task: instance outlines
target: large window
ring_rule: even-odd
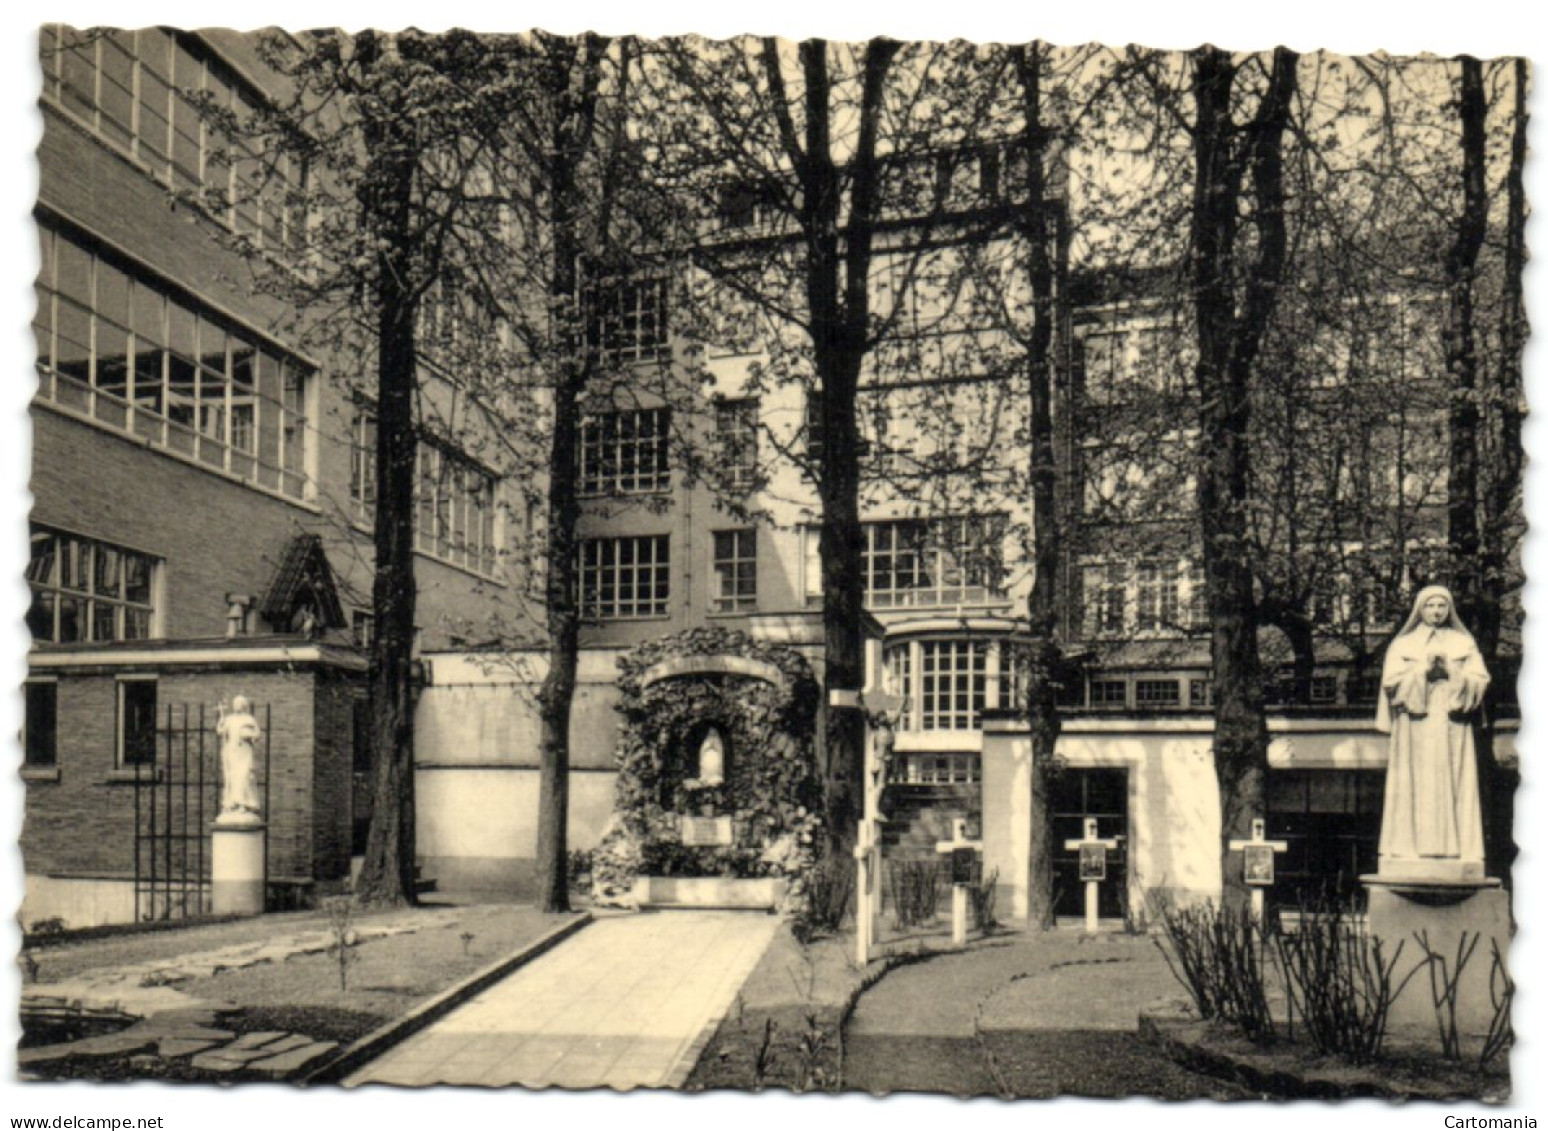
[[[921,673],[921,723],[924,730],[965,730],[979,728],[987,691],[986,662],[988,646],[984,641],[946,640],[922,642],[920,647]]]
[[[115,259],[65,234],[44,228],[34,327],[42,399],[246,482],[298,498],[304,495],[307,467],[306,371],[295,360],[138,272],[133,265]]]
[[[667,615],[670,590],[669,538],[665,535],[590,539],[582,543],[581,576],[582,616],[594,620],[620,620],[663,616]]]
[[[1186,560],[1171,559],[1113,560],[1086,563],[1082,568],[1083,604],[1083,632],[1089,638],[1112,637],[1133,633],[1144,635],[1174,635],[1195,629],[1205,624],[1203,573]]]
[[[657,492],[670,488],[670,409],[650,408],[599,413],[588,418],[582,426],[580,492],[589,495],[622,495]]]
[[[921,638],[890,643],[885,650],[886,677],[890,690],[906,699],[907,708],[898,725],[901,731],[954,731],[979,729],[985,707],[1013,707],[1020,703],[1014,648],[1007,642],[988,639]]]
[[[158,181],[178,191],[199,191],[214,217],[261,248],[274,250],[299,247],[305,236],[307,170],[303,163],[284,154],[262,153],[246,139],[225,136],[213,115],[201,114],[197,99],[241,122],[253,114],[257,99],[232,72],[191,37],[156,28],[133,30],[77,30],[48,24],[40,30],[44,97],[144,167]]]
[[[103,642],[148,639],[155,630],[155,558],[120,547],[35,526],[31,535],[31,552],[27,575],[33,598],[26,621],[35,641],[56,643]]]
[[[1186,565],[1171,561],[1140,561],[1136,565],[1138,628],[1143,633],[1177,628],[1181,625],[1180,580]]]
[[[1270,893],[1272,904],[1290,909],[1327,900],[1359,899],[1364,893],[1358,877],[1376,871],[1385,775],[1383,771],[1313,770],[1271,770],[1268,775],[1268,836],[1288,842],[1288,849],[1276,860],[1276,881]]]
[[[626,280],[596,285],[588,290],[586,305],[586,324],[588,344],[610,362],[625,364],[663,359],[668,346],[667,285],[665,278]]]
[[[756,528],[715,532],[713,536],[715,591],[713,602],[714,611],[724,613],[753,611],[757,606],[757,578],[756,563],[757,549]]]
[[[754,486],[758,472],[758,422],[759,400],[755,398],[719,401],[715,406],[715,427],[716,453],[720,472],[727,487],[737,491],[746,491]]]
[[[1002,597],[1004,516],[991,515],[867,523],[862,565],[867,602],[872,609],[969,604],[998,601]]]
[[[493,574],[497,566],[495,476],[465,457],[442,446],[422,440],[417,444],[413,512],[416,550],[484,574]],[[350,495],[357,517],[368,520],[374,513],[376,498],[376,420],[368,412],[356,415],[352,426]]]

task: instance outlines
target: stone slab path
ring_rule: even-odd
[[[681,1086],[702,1048],[782,923],[779,917],[742,912],[669,911],[598,920],[559,947],[528,964],[345,1080],[345,1086],[380,1083],[420,1086],[437,1084],[620,1089]]]
[[[312,1066],[336,1048],[336,1043],[281,1031],[256,1032],[239,1035],[218,1027],[220,1011],[211,1007],[194,1007],[162,1011],[119,1032],[66,1043],[20,1049],[17,1066],[24,1073],[57,1060],[111,1058],[137,1054],[154,1055],[164,1060],[190,1058],[194,1068],[216,1073],[282,1081]]]

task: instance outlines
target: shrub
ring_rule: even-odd
[[[1391,1006],[1424,963],[1418,964],[1394,987],[1393,974],[1404,948],[1401,942],[1388,960],[1380,940],[1366,935],[1339,904],[1312,909],[1302,907],[1297,931],[1274,934],[1278,963],[1284,977],[1292,1027],[1298,1014],[1310,1041],[1320,1053],[1339,1055],[1355,1063],[1366,1063],[1379,1057],[1386,1034]]]
[[[1234,1026],[1253,1042],[1270,1043],[1275,1035],[1269,1010],[1263,959],[1265,935],[1246,908],[1233,912],[1207,903],[1187,908],[1165,906],[1159,909],[1167,945],[1155,940],[1172,973],[1189,993],[1201,1018],[1218,1020]]]
[[[792,924],[792,929],[799,941],[806,942],[822,934],[835,934],[851,911],[855,882],[855,868],[851,863],[839,857],[827,857],[806,874],[804,899]]]
[[[934,862],[899,860],[889,864],[887,869],[889,890],[896,925],[901,929],[933,921],[937,910],[939,865]]]
[[[986,933],[999,926],[995,912],[997,893],[998,869],[994,869],[988,874],[982,877],[979,883],[969,888],[970,903],[976,929]]]

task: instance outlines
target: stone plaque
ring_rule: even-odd
[[[691,847],[710,846],[725,846],[733,843],[732,818],[728,815],[713,817],[700,817],[684,816],[681,820],[681,840],[683,845]]]

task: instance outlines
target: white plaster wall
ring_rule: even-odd
[[[27,875],[23,902],[17,918],[26,929],[40,920],[60,917],[67,928],[75,929],[112,924],[134,923],[135,919],[134,885],[132,880],[80,879]]]
[[[531,860],[535,854],[538,803],[539,773],[534,769],[502,769],[472,766],[423,768],[416,772],[417,856],[438,858]],[[611,772],[581,772],[570,775],[568,843],[573,850],[594,848],[612,812],[615,774]]]
[[[1129,906],[1135,914],[1145,909],[1150,893],[1165,894],[1183,902],[1218,897],[1220,891],[1218,794],[1210,753],[1210,735],[1184,732],[1138,733],[1082,733],[1073,728],[1061,735],[1057,749],[1072,767],[1127,768],[1129,795]]]

